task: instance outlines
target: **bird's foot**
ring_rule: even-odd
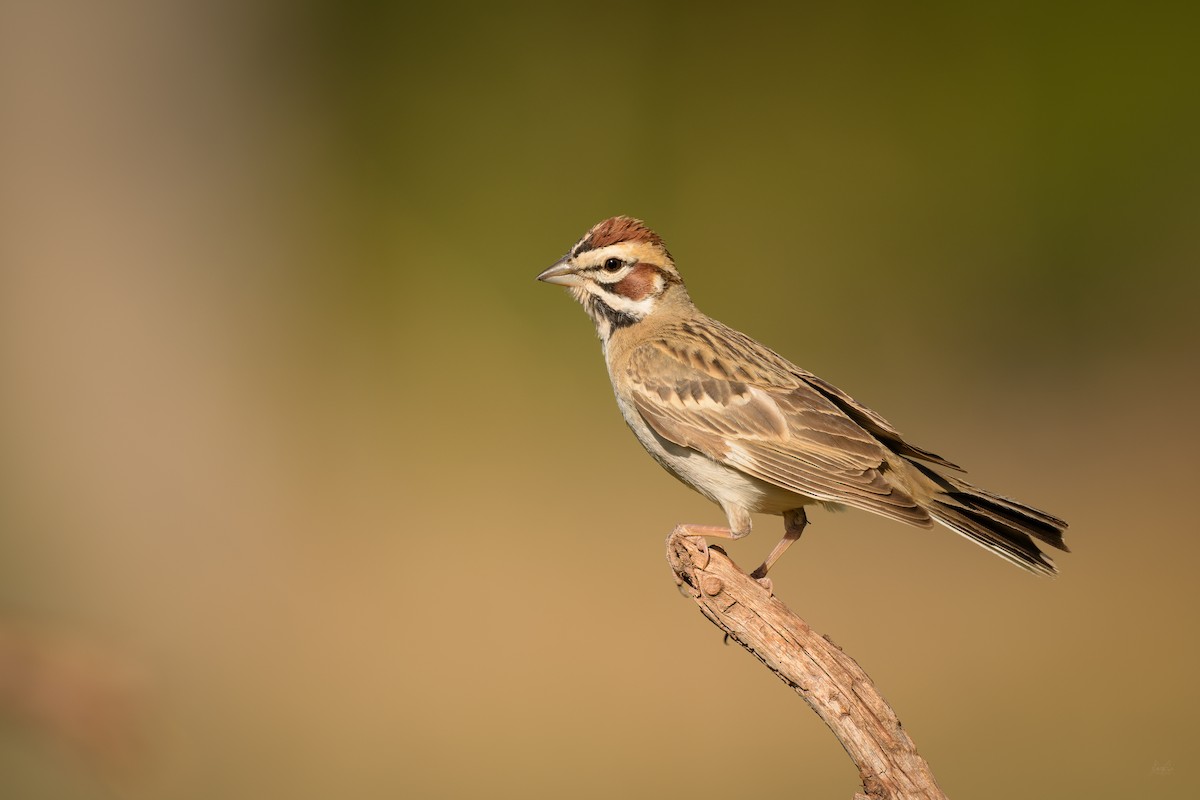
[[[679,537],[685,537],[693,541],[700,553],[704,554],[704,563],[696,565],[701,568],[707,566],[708,556],[708,545],[704,537],[709,536],[725,539],[735,539],[741,537],[727,527],[710,525],[688,524],[679,524],[672,532],[670,538]]]
[[[675,573],[676,583],[681,593],[694,595],[695,588],[682,578],[686,565],[694,569],[703,570],[709,563],[709,545],[704,537],[709,536],[728,539],[739,538],[728,528],[718,526],[691,524],[679,524],[669,535],[667,541],[668,560]]]
[[[785,513],[785,535],[775,546],[761,565],[749,575],[766,589],[769,593],[773,594],[773,586],[767,575],[770,569],[788,548],[799,539],[807,524],[807,518],[803,507]]]
[[[773,596],[773,583],[771,579],[767,577],[766,570],[761,566],[748,575],[764,588],[769,594]]]

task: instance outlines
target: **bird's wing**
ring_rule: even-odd
[[[680,328],[645,342],[629,354],[622,379],[631,389],[635,408],[660,436],[762,480],[812,498],[857,507],[917,525],[930,525],[930,518],[908,492],[888,476],[899,460],[880,440],[807,379],[807,374],[750,338],[723,326],[714,337],[701,327],[684,323]]]
[[[958,465],[936,454],[905,441],[902,434],[884,418],[828,382],[804,370],[796,368],[796,375],[821,393],[856,423],[871,434],[892,451],[900,455],[930,462],[958,471],[963,471]]]

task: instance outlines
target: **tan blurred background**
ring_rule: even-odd
[[[979,483],[1063,515],[1072,525],[1058,580],[1029,577],[945,531],[926,533],[858,513],[823,514],[774,574],[778,594],[858,659],[891,701],[951,797],[1180,797],[1200,763],[1196,485],[1200,269],[1200,17],[1153,6],[905,10],[860,5],[775,12],[679,3],[423,7],[323,2],[16,2],[0,8],[0,798],[653,797],[850,797],[856,775],[834,739],[795,695],[717,632],[674,590],[661,545],[675,522],[721,522],[720,512],[660,472],[622,426],[590,324],[565,294],[532,281],[592,223],[615,212],[642,216],[666,237],[701,308],[754,335],[881,411],[915,441],[965,464]],[[756,564],[781,531],[777,518],[759,518],[757,535],[730,548],[741,564]]]

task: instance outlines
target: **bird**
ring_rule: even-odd
[[[909,442],[887,420],[836,387],[753,339],[697,309],[662,238],[637,218],[616,215],[592,226],[563,257],[536,276],[539,281],[566,287],[595,324],[619,410],[638,441],[666,471],[722,508],[729,526],[682,524],[675,530],[686,535],[739,539],[751,533],[753,512],[783,516],[784,535],[751,576],[770,588],[768,572],[805,529],[809,506],[862,509],[918,528],[932,528],[936,522],[1013,564],[1037,574],[1054,575],[1057,567],[1036,542],[1067,552],[1063,537],[1067,522],[1020,502],[973,486],[961,477],[961,466]]]

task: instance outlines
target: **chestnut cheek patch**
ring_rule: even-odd
[[[632,301],[640,301],[644,299],[655,291],[658,274],[657,268],[649,264],[639,263],[620,281],[613,286],[613,292]]]

